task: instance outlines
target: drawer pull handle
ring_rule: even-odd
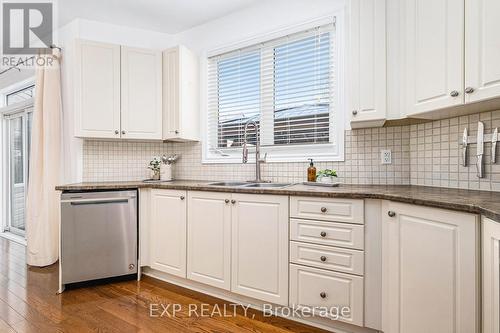
[[[320,295],[320,297],[324,299],[325,297],[326,299],[326,295],[327,296],[325,292],[321,292]]]
[[[321,210],[322,213],[326,213],[327,212],[327,208],[326,207],[322,207]]]
[[[325,262],[327,258],[325,257],[327,256],[321,256],[320,259],[322,262]]]
[[[180,196],[180,199],[183,200],[185,199],[185,196]]]
[[[231,203],[234,205],[236,202],[237,201],[233,199],[232,201],[231,199]]]
[[[321,237],[326,237],[327,233],[326,235],[326,232],[322,231],[320,234]]]
[[[393,211],[388,211],[388,215],[389,217],[393,217],[397,214]]]
[[[225,199],[225,203],[227,204],[231,201],[229,199]]]

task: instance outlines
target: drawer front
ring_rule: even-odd
[[[321,198],[301,197],[290,197],[290,216],[298,218],[343,222],[359,224],[364,224],[364,204],[363,200]]]
[[[334,313],[328,317],[335,319],[359,326],[363,326],[364,316],[364,307],[363,303],[364,295],[364,285],[363,278],[359,276],[351,275],[291,264],[290,267],[290,306],[327,308],[329,312],[332,308],[337,309],[338,318],[334,318]],[[340,315],[343,307],[349,307],[350,311],[344,311],[345,316]]]
[[[337,223],[318,221],[314,221],[295,219],[290,219],[290,240],[299,241],[347,248],[363,250],[364,248],[364,226],[344,223]]]
[[[342,248],[311,244],[291,241],[290,244],[290,260],[292,263],[312,266],[319,268],[342,272],[359,275],[363,275],[364,271],[364,251],[356,250]]]

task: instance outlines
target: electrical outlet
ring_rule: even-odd
[[[392,154],[391,150],[387,149],[383,149],[382,151],[381,149],[380,159],[381,157],[381,164],[392,164]]]

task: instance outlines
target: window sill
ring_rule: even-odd
[[[2,237],[9,240],[17,243],[21,245],[26,246],[27,244],[25,237],[19,235],[6,231],[0,233],[0,237]]]
[[[261,154],[262,158],[267,153],[266,163],[272,163],[307,162],[311,157],[316,162],[329,162],[344,161],[344,155],[343,146],[338,146],[334,144],[326,144],[324,145],[302,146],[289,147],[275,146],[261,147]],[[242,148],[236,148],[234,149],[222,151],[229,156],[222,156],[221,153],[203,151],[202,164],[242,164]],[[250,148],[250,152],[248,158],[249,164],[255,164],[255,153],[252,152],[253,148]]]

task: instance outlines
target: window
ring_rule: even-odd
[[[10,93],[6,95],[6,106],[10,105],[28,100],[34,97],[35,88],[33,84],[32,86],[27,87],[17,91]]]
[[[246,122],[253,121],[258,125],[263,152],[268,152],[270,161],[304,161],[309,157],[324,160],[342,160],[343,128],[340,117],[336,117],[338,103],[336,99],[336,51],[335,24],[326,24],[305,31],[208,58],[208,83],[207,126],[204,154],[204,162],[241,162],[240,153],[244,138],[244,130]],[[248,140],[249,144],[255,144],[256,136],[253,127],[249,127]]]

